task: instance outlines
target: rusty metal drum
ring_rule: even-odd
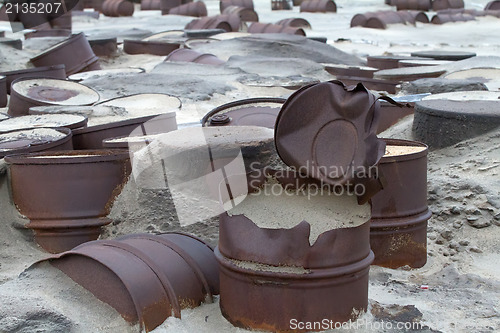
[[[426,145],[420,142],[392,139],[383,139],[386,143],[386,153],[379,163],[379,172],[386,181],[384,189],[372,197],[372,216],[370,229],[370,243],[375,256],[374,264],[391,268],[396,268],[407,265],[416,268],[424,266],[427,259],[426,243],[427,239],[427,221],[431,215],[427,203],[427,155],[428,149]]]

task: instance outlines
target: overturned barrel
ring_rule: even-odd
[[[198,306],[204,302],[211,302],[214,295],[219,294],[219,278],[218,266],[212,248],[199,238],[187,234],[169,233],[156,235],[150,234],[137,234],[129,235],[113,240],[102,240],[85,243],[69,251],[48,258],[47,260],[102,301],[108,304],[119,312],[123,318],[132,324],[138,324],[146,331],[151,331],[172,315],[181,319],[181,310]]]
[[[207,16],[207,9],[204,2],[200,1],[196,1],[198,2],[192,2],[185,4],[172,8],[169,10],[169,14],[179,15],[183,16],[187,16],[200,17]]]
[[[302,28],[286,26],[268,23],[268,24],[256,22],[253,22],[248,29],[248,33],[280,33],[298,35],[305,36],[306,34]]]
[[[336,3],[332,0],[306,0],[301,3],[300,8],[300,12],[324,12],[322,13],[331,12],[336,12],[337,8]]]
[[[134,5],[132,2],[125,0],[105,0],[102,5],[102,13],[107,16],[115,17],[124,16],[132,16],[134,12]]]
[[[414,268],[418,268],[425,265],[427,258],[427,222],[431,215],[427,205],[427,155],[428,149],[425,144],[413,141],[390,139],[383,139],[386,143],[386,154],[382,158],[378,167],[380,173],[387,182],[383,189],[372,198],[372,216],[370,224],[370,240],[371,248],[375,255],[374,265],[395,268],[407,265]]]

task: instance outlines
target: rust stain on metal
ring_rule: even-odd
[[[304,0],[300,5],[300,12],[336,12],[337,8],[336,3],[332,0]]]
[[[281,25],[269,23],[268,24],[257,22],[253,22],[248,29],[248,33],[281,33],[297,35],[306,36],[306,34],[302,28]]]
[[[343,185],[356,180],[360,172],[364,172],[364,176],[371,177],[368,173],[370,167],[375,166],[384,154],[385,143],[377,138],[375,134],[378,126],[380,107],[376,97],[360,83],[355,86],[345,86],[342,82],[334,80],[304,87],[290,96],[283,106],[277,119],[275,129],[275,140],[278,154],[286,165],[296,168],[305,168],[309,176],[323,181],[327,184],[337,185]],[[323,100],[321,107],[311,101]],[[331,154],[331,147],[335,147],[335,153]]]
[[[207,16],[207,9],[203,1],[198,1],[196,2],[192,2],[175,7],[171,8],[168,13],[171,14],[186,16],[190,16],[199,17]]]
[[[98,58],[93,52],[91,46],[83,33],[77,33],[64,41],[59,43],[31,59],[30,60],[35,67],[53,66],[54,65],[64,64],[67,76],[80,72],[100,69]]]
[[[418,142],[393,139],[383,139],[388,146],[413,147],[423,147],[422,151],[415,153],[383,157],[380,162],[379,167],[380,172],[386,180],[385,188],[371,199],[372,205],[371,233],[370,240],[372,249],[375,254],[374,264],[386,267],[395,268],[407,265],[415,268],[422,267],[426,262],[427,254],[426,250],[427,222],[431,215],[427,205],[427,146]]]
[[[124,319],[133,324],[138,323],[146,331],[152,331],[173,313],[175,317],[181,318],[181,309],[198,307],[202,302],[211,301],[212,296],[219,293],[219,268],[212,249],[204,242],[198,238],[185,234],[172,233],[159,235],[145,234],[128,235],[115,240],[93,241],[81,245],[69,251],[48,258],[52,265],[58,268],[101,300],[116,309]]]

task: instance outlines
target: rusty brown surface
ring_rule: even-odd
[[[204,2],[200,1],[195,1],[197,2],[192,2],[175,7],[171,8],[168,13],[170,14],[186,16],[200,17],[207,16],[207,9]]]
[[[457,9],[464,8],[464,1],[462,0],[433,0],[432,3],[432,9],[437,12],[438,11],[445,9]]]
[[[10,94],[11,83],[17,79],[25,77],[36,78],[43,78],[66,79],[65,64],[59,64],[61,65],[56,65],[44,67],[38,67],[18,70],[5,72],[0,72],[0,75],[7,77],[7,93]]]
[[[365,258],[370,253],[369,240],[369,222],[357,227],[337,229],[326,232],[320,235],[315,243],[311,246],[309,242],[310,225],[306,221],[298,222],[294,228],[288,229],[266,229],[260,228],[248,218],[242,215],[236,215],[230,216],[225,213],[220,215],[219,248],[222,254],[228,258],[246,261],[251,261],[275,266],[279,265],[303,267],[307,269],[316,268],[336,267],[349,264]]]
[[[47,139],[42,138],[38,140],[29,140],[23,139],[14,141],[4,142],[0,143],[0,159],[8,155],[24,153],[38,152],[43,151],[50,151],[71,150],[73,149],[72,140],[72,131],[67,128],[57,128],[57,132],[58,131],[64,134],[64,137],[57,140],[53,140]],[[11,131],[6,133],[13,133],[17,131]]]
[[[394,105],[385,101],[381,101],[380,120],[378,125],[377,134],[381,133],[395,124],[400,120],[405,117],[409,115],[414,113],[415,102],[405,103],[405,105],[399,106]]]
[[[329,73],[336,76],[348,76],[361,77],[372,78],[374,72],[379,70],[375,68],[365,67],[366,68],[360,67],[350,66],[348,67],[331,64],[325,66],[325,70]]]
[[[408,265],[412,267],[422,267],[426,261],[426,251],[427,221],[431,215],[427,205],[427,146],[419,142],[393,139],[383,139],[388,146],[409,146],[426,148],[421,152],[404,155],[382,157],[379,166],[379,171],[386,180],[385,188],[372,198],[371,246],[376,258],[374,264],[392,268]]]
[[[258,22],[259,20],[258,14],[252,9],[250,8],[241,7],[237,6],[228,6],[223,10],[222,14],[229,15],[238,15],[242,21],[247,22]]]
[[[371,67],[381,69],[388,69],[399,68],[399,60],[425,60],[425,58],[412,57],[408,56],[388,55],[390,56],[367,56],[367,63],[370,68]]]
[[[332,0],[304,0],[300,5],[300,12],[336,12],[337,8],[336,3]]]
[[[129,155],[127,151],[111,150],[107,151],[87,151],[83,152],[75,151],[34,153],[37,159],[25,154],[8,156],[5,160],[9,164],[13,199],[18,210],[31,220],[27,227],[35,230],[35,238],[44,249],[51,252],[60,252],[68,250],[79,244],[98,237],[100,227],[111,222],[107,217],[110,210],[112,201],[119,193],[130,173],[129,160]],[[58,158],[61,154],[65,158]]]
[[[30,32],[25,33],[25,38],[27,39],[31,38],[48,37],[69,37],[71,34],[71,30],[63,29],[45,29],[41,30],[37,30]]]
[[[221,13],[223,13],[226,8],[232,6],[234,6],[246,8],[254,10],[254,7],[253,0],[220,0],[219,7]]]
[[[82,101],[80,105],[91,105],[99,101],[99,94],[92,89],[75,82],[71,82],[72,88],[58,88],[56,83],[63,80],[56,79],[49,79],[52,81],[45,85],[40,85],[37,80],[30,77],[21,77],[12,82],[11,89],[11,93],[8,110],[8,114],[13,117],[19,116],[28,115],[30,107],[56,105],[60,102],[67,100],[78,95],[81,88],[84,88],[95,92],[95,99],[88,98],[85,102]],[[25,94],[16,91],[16,84],[22,81],[35,81]]]
[[[107,38],[89,39],[89,42],[92,49],[95,55],[101,57],[108,57],[114,55],[117,51],[118,50],[117,43],[117,38],[115,37],[110,37],[112,38]]]
[[[161,10],[161,1],[159,0],[142,0],[140,9],[143,10]]]
[[[225,30],[227,32],[238,32],[242,26],[243,23],[238,15],[216,15],[218,16],[205,17],[199,18],[201,19],[196,19],[187,24],[184,28],[187,30],[221,29]]]
[[[139,40],[125,39],[123,45],[123,49],[125,53],[134,55],[137,54],[149,54],[162,56],[166,56],[181,46],[181,42],[171,41],[155,41],[153,40],[149,41],[143,40]]]
[[[431,22],[433,24],[441,24],[459,22],[463,22],[475,20],[475,17],[469,14],[446,14],[438,13],[432,17]]]
[[[137,323],[146,331],[151,331],[172,315],[181,319],[181,310],[198,306],[203,302],[210,301],[214,295],[219,294],[219,271],[218,264],[212,249],[202,240],[186,234],[171,233],[155,235],[151,234],[138,234],[128,235],[115,240],[94,241],[83,244],[69,251],[48,258],[52,265],[58,268],[101,300],[116,309],[125,319],[133,324]]]
[[[220,280],[221,286],[220,305],[223,316],[234,325],[241,328],[279,332],[303,332],[305,331],[291,329],[290,320],[294,319],[304,322],[321,321],[325,319],[338,323],[354,320],[366,310],[368,301],[368,276],[369,266],[373,259],[373,254],[370,250],[368,255],[357,262],[344,266],[319,269],[310,269],[304,274],[296,274],[258,270],[243,268],[227,258],[216,248],[215,253],[220,265]]]
[[[398,11],[401,10],[417,10],[428,11],[432,9],[432,5],[433,1],[431,0],[395,0],[397,1],[393,1],[393,3]]]
[[[248,33],[281,33],[297,35],[306,36],[306,34],[302,28],[281,25],[269,23],[268,24],[257,22],[253,22],[248,29]]]
[[[125,0],[105,0],[102,4],[101,12],[106,16],[114,17],[125,16],[132,16],[134,12],[134,5],[132,2]]]
[[[391,219],[371,219],[370,240],[371,248],[375,255],[373,265],[376,265],[391,268],[399,268],[407,265],[413,268],[419,268],[424,266],[427,260],[427,222],[432,213],[428,210],[422,213],[410,216]]]
[[[306,29],[311,29],[311,27],[310,23],[306,20],[302,18],[286,18],[288,19],[283,19],[275,23],[278,25],[280,25],[292,27]]]
[[[499,0],[496,0],[488,2],[484,9],[485,11],[492,10],[500,10],[500,2]]]
[[[79,33],[72,36],[66,40],[30,59],[35,67],[54,66],[52,65],[64,64],[67,76],[83,71],[94,69],[100,69],[99,65],[98,58],[93,52],[88,41],[83,33]]]
[[[275,128],[275,140],[278,153],[285,164],[297,168],[305,168],[308,175],[333,185],[343,185],[355,180],[357,174],[362,171],[366,176],[370,167],[376,165],[384,153],[385,143],[377,138],[375,134],[378,124],[380,107],[376,97],[361,84],[354,86],[347,86],[340,81],[336,80],[310,85],[300,89],[289,97],[283,106],[277,120]],[[331,154],[331,147],[335,147],[335,154]]]

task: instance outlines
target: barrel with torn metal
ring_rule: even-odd
[[[220,267],[220,305],[223,316],[237,327],[277,332],[303,332],[299,330],[292,330],[289,323],[294,319],[303,322],[314,322],[326,319],[338,323],[354,320],[366,310],[368,301],[368,273],[373,257],[369,244],[370,204],[358,205],[356,196],[320,186],[320,182],[310,178],[304,178],[290,170],[265,170],[267,177],[264,182],[258,175],[248,177],[251,190],[242,201],[240,197],[232,198],[239,205],[233,206],[231,201],[226,201],[224,205],[227,212],[220,215],[219,244],[215,251]]]
[[[51,265],[60,270],[93,294],[97,298],[115,309],[132,325],[137,324],[146,332],[153,330],[171,316],[181,319],[181,310],[196,307],[205,302],[212,302],[213,296],[219,294],[219,270],[212,248],[202,240],[188,234],[168,233],[159,235],[145,234],[132,234],[113,240],[102,240],[85,243],[69,251],[47,258]]]

